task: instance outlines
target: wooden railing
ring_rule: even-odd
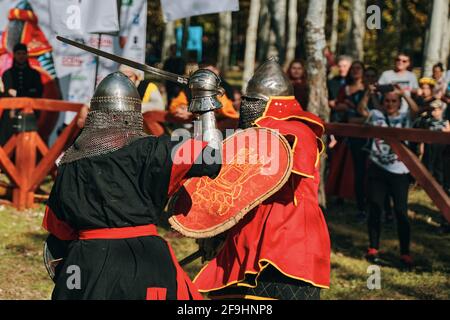
[[[379,138],[385,140],[403,163],[407,166],[411,174],[422,187],[432,200],[449,223],[450,221],[450,199],[440,184],[434,178],[413,152],[402,143],[404,141],[433,144],[450,144],[450,133],[419,129],[411,129],[389,128],[351,124],[329,123],[325,125],[327,134],[332,134],[338,136],[365,138]]]
[[[77,133],[76,117],[63,131],[59,136],[53,146],[49,148],[36,131],[20,132],[14,134],[0,150],[0,168],[9,178],[12,184],[12,203],[17,209],[21,210],[33,207],[35,198],[35,192],[37,188],[51,171],[55,169],[55,162]],[[24,115],[33,113],[36,110],[61,112],[62,111],[73,111],[78,113],[83,104],[71,103],[58,100],[23,98],[0,98],[0,114],[6,110],[17,110]],[[41,155],[38,162],[38,151]]]

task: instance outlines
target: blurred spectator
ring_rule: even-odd
[[[445,78],[446,80],[446,90],[444,95],[442,99],[447,105],[450,105],[450,70],[448,70]],[[449,108],[446,109],[449,110]]]
[[[13,51],[13,66],[4,72],[2,79],[4,88],[4,94],[8,97],[29,97],[38,98],[42,97],[43,91],[43,86],[39,72],[32,68],[29,63],[27,45],[20,43],[14,46]],[[0,145],[2,145],[8,141],[13,132],[12,119],[15,115],[15,112],[10,110],[4,110],[0,120]],[[39,113],[35,111],[36,117],[38,117]]]
[[[327,74],[329,74],[332,67],[336,66],[336,64],[334,54],[333,54],[328,46],[326,46],[324,50],[324,55],[326,59],[327,63]]]
[[[358,123],[363,123],[365,119],[359,114],[357,108],[365,93],[364,79],[365,67],[361,61],[354,61],[346,78],[346,85],[341,88],[336,103],[335,110],[343,114],[340,118],[341,122]],[[358,213],[358,220],[364,220],[366,215],[365,210],[365,180],[367,159],[367,155],[363,148],[367,143],[367,139],[361,138],[345,138],[345,142],[351,153],[353,172],[353,187],[357,205]]]
[[[412,259],[410,253],[410,228],[407,213],[409,182],[409,171],[405,164],[399,160],[397,156],[392,150],[389,144],[378,138],[372,140],[369,158],[370,160],[368,172],[368,190],[369,212],[368,226],[369,240],[369,248],[365,257],[370,261],[377,262],[381,230],[381,214],[385,204],[386,194],[391,194],[393,199],[400,245],[400,260],[405,267],[412,267]],[[418,112],[418,107],[400,86],[397,85],[394,91],[386,93],[383,100],[383,110],[376,110],[360,109],[362,115],[367,118],[367,123],[374,126],[402,128],[406,128],[410,126],[410,116]],[[401,103],[401,97],[404,97],[410,107],[404,112],[400,111]]]
[[[28,53],[26,45],[20,43],[15,45],[13,50],[14,54],[13,66],[3,74],[3,81],[5,90],[10,97],[29,97],[38,98],[42,97],[43,87],[39,72],[31,67],[28,61]]]
[[[307,80],[307,75],[304,63],[301,60],[297,59],[292,61],[289,65],[287,72],[288,77],[291,81],[294,88],[294,94],[296,99],[304,110],[307,110],[309,97],[309,88]]]
[[[329,106],[332,110],[330,117],[330,122],[339,122],[334,119],[334,114],[333,109],[336,105],[336,100],[341,87],[345,85],[347,76],[352,63],[352,58],[348,56],[340,56],[337,63],[338,69],[339,74],[330,80],[328,82],[328,94]]]
[[[444,151],[447,145],[435,144],[425,144],[425,146],[420,149],[423,150],[423,161],[425,165],[438,182],[442,185],[444,184],[444,167],[446,163],[444,161]],[[434,100],[430,105],[430,117],[427,117],[425,127],[430,130],[437,131],[450,132],[449,120],[444,119],[444,103],[440,100]],[[422,147],[424,144],[421,144]]]
[[[0,79],[0,97],[6,96],[4,85],[1,76]]]
[[[363,108],[368,108],[369,110],[376,109],[380,109],[380,97],[381,93],[377,90],[377,86],[378,73],[376,69],[372,67],[365,68],[364,79],[364,87],[365,91],[364,95],[360,101],[358,105],[358,109]]]
[[[234,98],[233,103],[234,109],[239,112],[240,108],[242,95],[241,91],[237,88],[233,88],[233,94]]]
[[[445,95],[447,88],[447,84],[446,77],[444,72],[444,68],[442,63],[438,63],[433,66],[432,78],[436,81],[436,82],[433,93],[434,95],[437,99],[441,99]]]
[[[142,100],[142,113],[150,111],[164,111],[165,107],[163,99],[156,84],[152,83],[150,80],[144,79],[144,73],[132,68],[125,65],[121,65],[119,70],[127,76],[136,86]]]
[[[170,54],[169,58],[165,61],[163,66],[163,70],[171,72],[177,74],[181,75],[185,74],[186,64],[183,58],[176,56],[177,48],[176,44],[170,45]],[[174,98],[182,91],[183,87],[175,83],[170,81],[166,81],[165,84],[167,96],[167,104],[170,105],[173,98]]]
[[[413,121],[412,128],[427,129],[427,122],[430,115],[431,107],[430,108],[431,103],[436,99],[433,93],[435,88],[436,82],[433,78],[424,77],[419,80],[420,87],[417,92],[417,94],[414,99],[417,104],[419,108],[419,113],[417,118]],[[423,145],[416,143],[411,143],[410,146],[412,150],[422,158],[423,154]]]
[[[435,96],[435,92],[436,84],[437,84],[436,80],[432,78],[424,77],[419,80],[419,84],[420,86],[418,90],[417,89],[417,94],[415,98],[415,100],[420,109],[420,112],[425,112],[430,111],[430,105],[437,97]]]
[[[418,83],[415,74],[410,71],[409,70],[411,66],[411,61],[409,55],[403,53],[399,53],[396,58],[394,70],[390,70],[383,72],[378,82],[380,85],[393,84],[398,84],[405,91],[406,95],[410,96],[411,94],[415,94],[418,88]],[[408,105],[405,99],[402,99],[402,102],[400,111],[403,113],[408,110]]]

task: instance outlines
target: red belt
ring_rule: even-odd
[[[158,236],[157,228],[153,223],[148,225],[136,226],[132,227],[110,228],[97,229],[87,230],[80,230],[78,239],[82,240],[97,239],[118,239],[133,238],[145,236]]]

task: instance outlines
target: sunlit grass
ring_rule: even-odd
[[[422,220],[411,221],[412,239],[412,252],[417,267],[411,272],[404,272],[399,269],[399,248],[395,225],[383,225],[382,244],[382,257],[385,265],[381,266],[381,290],[368,290],[367,285],[369,263],[365,261],[364,254],[367,247],[366,225],[355,221],[356,211],[353,204],[349,203],[341,207],[331,207],[326,214],[330,232],[333,252],[331,258],[331,289],[322,291],[322,299],[450,299],[450,293],[450,234],[441,233],[436,226],[428,224]],[[46,235],[45,231],[40,227],[43,215],[43,205],[37,209],[20,212],[5,206],[0,206],[0,299],[49,299],[53,285],[47,274],[42,262],[42,245]],[[410,197],[410,207],[422,216],[432,217],[433,221],[440,222],[440,214],[422,190],[413,190]],[[168,237],[179,260],[198,250],[194,239]],[[203,265],[199,259],[184,268],[192,279]],[[171,235],[166,229],[160,227],[160,234],[164,236]]]

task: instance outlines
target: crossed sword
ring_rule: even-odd
[[[173,73],[149,66],[111,53],[92,47],[86,45],[69,39],[61,36],[56,36],[57,39],[62,42],[81,49],[116,62],[157,76],[165,80],[171,81],[182,85],[187,86],[189,82],[189,78]],[[200,249],[186,257],[179,262],[181,266],[186,265],[203,256],[204,252],[203,249]]]

